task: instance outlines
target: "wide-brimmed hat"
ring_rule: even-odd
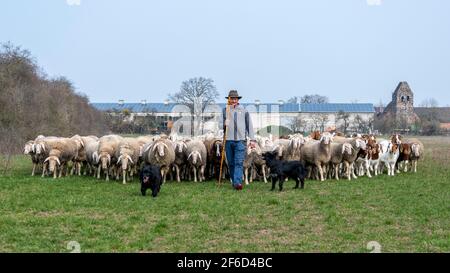
[[[229,94],[226,98],[225,96],[226,99],[231,98],[236,98],[240,99],[243,97],[239,96],[239,95],[237,91],[238,90],[231,90],[230,89]]]

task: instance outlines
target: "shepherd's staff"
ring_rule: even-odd
[[[224,123],[225,129],[223,139],[223,144],[221,158],[220,166],[219,177],[218,182],[220,187],[221,183],[222,175],[223,163],[225,156],[225,151],[226,139],[228,128],[228,124],[227,126],[226,122],[228,119],[229,110],[230,102],[230,97],[228,97],[226,108],[225,125]]]

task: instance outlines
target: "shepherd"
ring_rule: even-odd
[[[242,190],[243,172],[243,163],[245,158],[247,145],[247,140],[250,140],[250,147],[255,148],[256,144],[251,118],[249,113],[243,106],[238,103],[241,98],[236,90],[230,90],[227,99],[227,106],[223,111],[223,125],[225,145],[224,146],[231,180],[233,187],[237,190]]]

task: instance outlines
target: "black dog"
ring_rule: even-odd
[[[304,187],[304,180],[307,175],[307,171],[303,163],[299,161],[292,161],[276,160],[276,153],[272,152],[267,152],[263,154],[264,161],[265,159],[267,165],[270,169],[270,175],[272,179],[272,186],[271,190],[274,191],[277,180],[279,181],[279,190],[282,191],[284,181],[287,177],[295,180],[297,185],[293,188],[296,189],[299,187],[299,183],[301,182],[301,189],[305,188]]]
[[[162,179],[159,167],[153,165],[145,164],[142,169],[140,173],[141,191],[142,195],[144,196],[146,195],[146,191],[149,187],[150,188],[152,192],[152,196],[155,197],[157,196],[160,190],[162,183]]]

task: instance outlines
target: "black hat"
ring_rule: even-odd
[[[227,99],[230,98],[236,98],[241,99],[242,97],[238,95],[238,94],[237,90],[230,90],[229,93],[228,97],[224,97]]]

